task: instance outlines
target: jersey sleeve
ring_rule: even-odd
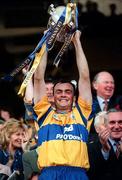
[[[37,121],[39,119],[47,112],[51,105],[48,101],[47,96],[44,96],[36,105],[35,103],[34,110],[37,115]]]

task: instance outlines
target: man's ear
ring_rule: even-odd
[[[92,85],[93,89],[96,90],[97,90],[98,87],[96,82],[93,82]]]
[[[76,97],[75,95],[73,98],[73,105],[71,106],[75,107]]]
[[[95,126],[95,130],[98,134],[99,132],[99,127]]]

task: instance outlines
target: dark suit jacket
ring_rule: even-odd
[[[97,138],[97,134],[95,129],[94,126],[94,118],[93,121],[91,125],[89,136],[89,142],[93,141]],[[95,115],[101,111],[99,103],[97,99],[98,98],[94,96],[93,99],[93,105],[95,113],[93,114]],[[108,110],[115,107],[116,105],[116,97],[112,97],[109,102],[108,106]]]
[[[88,151],[90,163],[90,168],[88,172],[89,179],[92,180],[118,180],[122,179],[122,155],[119,156],[119,159],[117,159],[117,158],[114,151],[112,145],[110,151],[108,160],[105,160],[103,157],[101,150],[101,145],[98,139],[96,139],[98,140],[88,144]]]

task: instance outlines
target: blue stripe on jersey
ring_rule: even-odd
[[[38,145],[41,145],[43,142],[53,140],[71,140],[87,142],[88,135],[88,131],[87,131],[86,127],[82,126],[84,125],[78,124],[71,124],[63,126],[54,124],[50,124],[46,125],[40,128],[38,132]]]
[[[52,107],[50,106],[47,111],[38,121],[39,128],[41,125],[42,125],[47,116],[50,112],[52,109]]]
[[[81,110],[81,108],[80,108],[78,103],[76,103],[76,108],[78,109],[78,113],[79,112],[81,117],[83,121],[85,126],[87,126],[87,120],[83,114]]]

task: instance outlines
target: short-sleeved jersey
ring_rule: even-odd
[[[89,163],[86,142],[87,144],[88,135],[87,120],[88,120],[91,113],[92,109],[91,105],[90,105],[85,102],[79,97],[75,107],[70,111],[72,112],[59,114],[52,108],[48,102],[46,97],[44,97],[39,103],[35,105],[34,109],[38,116],[38,123],[40,127],[38,133],[38,162],[39,168],[41,168],[51,166],[65,165],[70,166],[81,167],[87,169],[89,168]]]

